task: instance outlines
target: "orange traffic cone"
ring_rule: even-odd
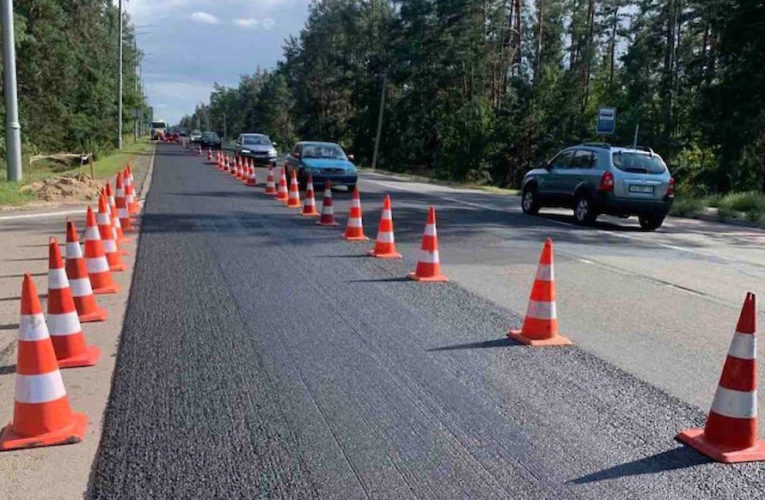
[[[222,167],[221,170],[225,172],[227,172],[229,163],[228,155],[223,155],[222,163]]]
[[[298,181],[297,180],[296,171],[293,169],[291,173],[291,178],[289,190],[287,206],[291,208],[300,208],[301,206],[299,191]]]
[[[369,255],[379,258],[402,258],[401,254],[396,251],[392,215],[392,207],[389,195],[386,195],[384,201],[374,249],[369,252]]]
[[[255,167],[250,165],[249,170],[249,175],[247,179],[246,185],[252,187],[256,186],[257,184],[256,174]]]
[[[103,245],[92,209],[88,206],[87,213],[85,239],[85,250],[84,255],[89,277],[95,294],[99,294],[118,293],[120,289],[119,285],[113,281],[107,258],[104,251]]]
[[[198,147],[196,151],[196,156],[201,156],[202,153],[201,146],[198,146]]]
[[[765,441],[758,440],[757,403],[756,349],[756,296],[752,293],[747,293],[723,369],[716,393],[704,428],[690,429],[678,434],[677,439],[716,461],[730,463],[765,460]]]
[[[345,232],[340,236],[350,241],[365,241],[369,239],[363,232],[362,211],[359,192],[358,188],[355,188],[353,192],[347,226]]]
[[[127,178],[129,179],[130,187],[130,192],[131,200],[128,205],[129,213],[132,215],[137,215],[140,211],[140,204],[137,198],[135,190],[135,181],[129,164],[127,164],[126,169]]]
[[[119,249],[114,239],[114,233],[111,224],[106,198],[102,194],[99,198],[98,211],[96,215],[97,230],[103,243],[104,252],[111,271],[116,272],[125,271],[125,265],[121,260]],[[88,229],[86,226],[86,234]]]
[[[316,204],[315,200],[313,184],[312,180],[312,176],[309,172],[306,187],[306,194],[302,212],[301,215],[306,216],[315,216],[320,214],[316,209]]]
[[[65,368],[96,365],[101,351],[96,347],[86,345],[84,337],[65,270],[58,243],[54,237],[49,240],[49,264],[48,281],[47,320],[52,341],[59,367]]]
[[[87,417],[83,414],[73,413],[70,407],[36,289],[30,275],[26,274],[23,279],[15,388],[15,396],[13,421],[0,432],[0,450],[4,451],[9,450],[81,442],[87,427]]]
[[[135,201],[135,195],[132,183],[132,177],[129,172],[129,168],[125,168],[123,171],[123,181],[125,196],[125,201],[127,210],[129,215],[131,216],[135,215],[138,211],[137,203]]]
[[[108,204],[113,227],[115,230],[117,242],[121,244],[131,241],[128,237],[125,236],[120,223],[120,219],[119,219],[114,196],[110,183],[108,181],[105,185]],[[127,251],[124,251],[123,255],[127,255]]]
[[[243,161],[242,172],[242,176],[241,180],[243,184],[247,185],[248,184],[251,173],[251,167],[246,157]]]
[[[124,235],[122,241],[120,238],[120,234],[117,230],[118,228],[115,224],[119,225],[119,219],[116,214],[116,207],[112,206],[113,201],[110,201],[106,187],[105,185],[101,190],[101,194],[104,198],[106,202],[106,212],[111,225],[112,237],[119,253],[119,255],[127,255],[130,253],[126,250],[121,248],[121,243],[124,242]],[[120,233],[121,231],[121,225],[120,227]]]
[[[332,197],[331,184],[331,180],[326,180],[324,194],[322,201],[322,209],[320,219],[316,223],[317,225],[326,226],[338,226],[339,224],[335,221]]]
[[[285,166],[282,166],[278,187],[277,194],[275,199],[284,203],[287,204],[289,199],[288,195],[287,186]]]
[[[80,322],[106,321],[108,315],[106,310],[98,306],[92,288],[86,265],[79,242],[78,233],[73,221],[67,221],[66,271]]]
[[[441,274],[439,251],[436,226],[435,208],[432,205],[429,210],[421,245],[420,255],[414,272],[407,275],[408,278],[419,281],[436,282],[448,281],[448,278]]]
[[[212,160],[212,152],[211,148],[208,147],[207,154],[207,162],[211,162]]]
[[[535,279],[521,330],[511,330],[507,336],[526,345],[537,346],[566,345],[572,344],[568,338],[559,335],[555,300],[554,263],[553,241],[547,237],[542,251]]]
[[[266,185],[264,193],[270,195],[276,195],[277,191],[275,185],[273,167],[270,163],[268,167],[268,172],[266,181]]]
[[[115,195],[115,201],[117,209],[117,213],[123,232],[135,232],[128,210],[125,195],[122,172],[117,173]]]

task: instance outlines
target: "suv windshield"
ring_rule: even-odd
[[[305,158],[328,158],[345,160],[346,157],[342,150],[337,145],[305,145],[302,156]]]
[[[212,132],[206,132],[202,134],[202,137],[205,139],[217,139],[218,137],[216,133]]]
[[[267,146],[271,144],[269,140],[264,136],[243,136],[243,144],[250,145],[263,145]]]
[[[618,169],[625,172],[656,174],[660,174],[666,172],[666,166],[659,156],[640,152],[615,151],[612,156],[614,166]]]

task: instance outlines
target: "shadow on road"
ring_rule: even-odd
[[[391,278],[367,279],[353,280],[349,280],[348,283],[373,283],[396,282],[414,282],[406,277],[393,277]]]
[[[11,323],[13,324],[8,324],[0,325],[0,331],[5,330],[16,330],[21,326],[17,323]]]
[[[0,366],[0,375],[5,375],[12,374],[16,372],[16,364],[12,365]]]
[[[22,278],[26,275],[23,273],[19,274],[16,274],[0,275],[0,278]],[[39,273],[27,273],[34,277],[39,277],[46,276],[49,274],[46,272],[43,272]]]
[[[425,352],[433,352],[472,349],[481,349],[503,347],[511,347],[523,345],[507,337],[485,341],[466,343],[428,349]]]
[[[571,484],[584,484],[623,477],[657,473],[662,472],[687,468],[710,463],[710,459],[702,455],[693,449],[685,446],[681,446],[644,458],[622,464],[583,476],[570,481]]]

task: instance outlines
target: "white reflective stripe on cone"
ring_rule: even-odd
[[[426,224],[425,230],[424,231],[424,235],[427,236],[437,236],[436,226],[431,224]]]
[[[78,242],[67,242],[66,247],[66,259],[78,258],[82,258],[82,250]]]
[[[394,243],[394,234],[391,232],[386,232],[378,232],[378,234],[376,240],[380,242],[389,243]]]
[[[438,250],[432,251],[432,252],[421,249],[420,248],[419,262],[428,263],[439,263],[439,254]]]
[[[361,207],[360,202],[360,200],[354,199],[352,199],[351,204],[351,208],[359,208]]]
[[[36,313],[38,314],[26,315],[21,315],[19,323],[19,341],[35,341],[42,340],[49,337],[49,332],[42,313]]]
[[[100,240],[100,234],[97,227],[92,226],[87,228],[86,227],[85,238],[86,240],[90,240],[92,241],[96,240]]]
[[[348,227],[359,228],[363,227],[362,224],[362,220],[359,218],[350,218],[348,221]]]
[[[548,320],[555,319],[557,318],[555,302],[545,302],[530,300],[527,309],[526,316],[537,319]]]
[[[89,296],[93,294],[91,284],[89,278],[70,279],[70,286],[72,293],[73,297],[78,297]]]
[[[118,214],[119,218],[127,219],[129,216],[126,208],[118,208]]]
[[[42,374],[32,375],[16,375],[15,392],[15,400],[20,403],[43,403],[56,400],[67,395],[64,386],[59,369],[54,370],[54,371]]]
[[[553,281],[554,277],[554,270],[553,265],[540,264],[537,269],[536,280],[545,281]]]
[[[113,253],[117,251],[116,245],[113,239],[106,239],[104,240],[103,241],[103,247],[105,252],[108,253]]]
[[[123,198],[124,198],[124,189],[116,189],[116,191],[115,195],[116,199]]]
[[[381,219],[392,219],[392,215],[391,210],[385,209],[384,208],[381,212]]]
[[[97,213],[96,216],[97,225],[102,226],[103,226],[107,225],[111,223],[109,215],[106,213]]]
[[[734,335],[729,348],[728,355],[737,358],[747,360],[754,360],[756,357],[756,337],[752,334],[745,334],[736,332]]]
[[[114,216],[112,220],[112,224],[114,228],[121,228],[121,224],[119,218],[120,217]]]
[[[60,268],[56,269],[50,269],[48,273],[48,289],[58,289],[65,288],[69,286],[68,280],[64,268]]]
[[[48,314],[47,318],[49,329],[49,334],[52,336],[64,336],[82,332],[78,316],[76,311],[70,311],[72,312],[61,314]]]
[[[113,206],[117,207],[116,206],[116,205],[114,196],[109,196],[108,199],[108,203],[110,207]]]
[[[711,411],[723,416],[734,418],[755,418],[757,415],[757,410],[756,391],[737,391],[718,386],[714,399],[712,403]]]
[[[98,273],[110,271],[107,260],[105,256],[100,256],[102,257],[86,258],[86,266],[89,273]]]

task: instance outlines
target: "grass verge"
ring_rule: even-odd
[[[24,158],[24,179],[20,184],[7,181],[5,170],[0,175],[0,207],[13,206],[21,206],[32,202],[36,199],[34,193],[28,192],[20,192],[21,187],[44,179],[52,176],[74,174],[80,172],[80,167],[64,168],[59,164],[49,163],[44,161],[36,162],[30,167],[27,158]],[[114,175],[128,163],[132,163],[136,156],[150,153],[153,144],[146,140],[124,145],[123,150],[105,156],[94,162],[93,168],[96,179],[100,180],[108,178]],[[90,166],[85,164],[82,168],[83,173],[90,174]]]
[[[746,220],[765,226],[765,193],[751,191],[749,192],[737,192],[706,197],[677,196],[670,211],[671,215],[691,217],[696,215],[709,213],[709,208],[716,208],[717,217],[721,220],[730,219]]]

